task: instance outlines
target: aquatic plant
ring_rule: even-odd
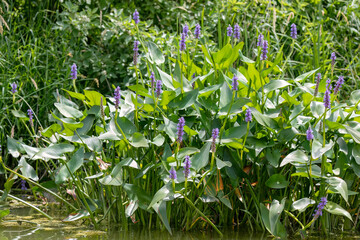
[[[195,25],[194,39],[187,38],[188,32],[184,26],[180,41],[176,31],[160,41],[144,26],[133,26],[128,15],[128,42],[136,36],[133,50],[128,46],[128,78],[117,87],[104,78],[111,91],[115,89],[113,98],[101,88],[95,92],[96,85],[81,92],[74,92],[65,87],[54,93],[54,106],[42,128],[30,132],[31,140],[7,136],[8,151],[18,166],[13,171],[6,162],[1,162],[4,170],[27,181],[37,195],[46,190],[73,212],[64,222],[86,219],[96,227],[102,221],[123,223],[124,229],[133,222],[151,227],[156,226],[172,231],[171,226],[185,229],[211,227],[220,234],[218,226],[247,224],[250,228],[266,230],[275,236],[284,236],[288,226],[306,231],[308,223],[321,225],[324,218],[332,226],[342,217],[349,226],[356,211],[347,211],[357,208],[358,198],[352,191],[358,191],[354,180],[359,178],[358,163],[359,127],[357,123],[359,90],[352,91],[346,101],[337,93],[344,90],[349,77],[338,79],[331,96],[331,82],[327,84],[325,93],[316,59],[310,63],[299,62],[300,55],[307,59],[307,54],[297,54],[303,43],[276,38],[264,25],[259,28],[266,37],[244,29],[243,34],[244,42],[239,42],[237,25],[227,31],[227,36],[234,36],[236,42],[223,36],[226,25],[218,21],[218,43],[211,40],[208,26],[203,27],[203,36],[200,41],[200,24]],[[22,110],[28,107],[22,98],[22,102],[12,104],[12,112],[17,119],[17,126],[28,120]],[[328,196],[316,212],[321,221],[314,222],[314,205],[319,196]],[[43,175],[58,189],[54,192],[40,184],[38,178]],[[332,78],[329,68],[322,67],[323,75]],[[328,58],[328,50],[322,49],[323,59]],[[289,64],[281,64],[285,58],[291,60]],[[140,47],[144,61],[139,61]],[[12,185],[10,176],[6,186]],[[312,67],[306,72],[304,65]],[[269,54],[269,44],[274,51]],[[145,82],[150,75],[150,85]]]

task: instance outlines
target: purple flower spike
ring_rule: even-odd
[[[25,180],[21,180],[21,190],[25,191],[26,189],[27,191],[27,188],[25,184],[26,184],[26,181]]]
[[[343,76],[339,76],[338,81],[336,83],[334,90],[334,95],[337,95],[338,92],[344,82],[344,78]]]
[[[265,60],[267,59],[268,47],[268,42],[267,40],[263,40],[263,43],[261,56],[261,60]]]
[[[133,14],[133,19],[136,25],[137,24],[140,22],[139,17],[139,13],[136,8]]]
[[[328,202],[326,197],[322,197],[319,204],[318,203],[317,209],[313,215],[315,220],[320,216],[322,216],[322,211],[323,209],[327,203]]]
[[[297,37],[297,28],[295,24],[293,23],[291,26],[291,31],[290,36],[294,39],[298,38]]]
[[[139,48],[138,47],[140,43],[139,41],[135,40],[134,45],[133,52],[134,50],[133,61],[134,65],[136,66],[138,62],[139,53],[138,52]]]
[[[195,28],[194,33],[196,39],[199,39],[201,31],[201,29],[200,24],[196,24]]]
[[[187,178],[188,178],[190,174],[190,170],[191,164],[190,158],[189,156],[185,156],[185,160],[184,164],[185,163],[184,167],[184,171],[183,171],[186,179]]]
[[[232,81],[233,79],[232,85],[232,89],[235,91],[239,90],[238,89],[238,77],[235,75],[234,74]]]
[[[151,88],[154,89],[155,81],[155,79],[154,72],[152,72],[150,77],[151,83]]]
[[[173,166],[169,172],[169,175],[170,179],[175,180],[177,179],[177,175],[175,169],[174,170]]]
[[[240,28],[238,24],[235,24],[234,29],[234,38],[238,39],[239,41],[240,37]]]
[[[336,58],[336,54],[337,53],[333,52],[332,51],[330,59],[333,61],[331,63],[332,67],[334,67]]]
[[[233,31],[231,26],[230,24],[227,28],[227,36],[230,37],[232,36]]]
[[[71,79],[75,80],[76,78],[77,80],[77,65],[74,63],[71,67]]]
[[[157,98],[159,98],[162,92],[162,82],[161,80],[157,80],[156,85],[155,93],[156,93]]]
[[[321,78],[321,73],[318,73],[316,76],[316,82],[314,94],[314,97],[316,97],[318,93],[318,90]]]
[[[216,148],[216,140],[219,134],[219,130],[220,129],[216,128],[212,130],[212,142],[211,149],[213,153],[215,152]]]
[[[185,120],[182,116],[181,118],[180,116],[179,121],[177,125],[177,134],[178,138],[177,139],[178,143],[181,143],[183,139],[184,132]]]
[[[33,113],[31,109],[29,109],[28,108],[27,113],[29,117],[29,121],[32,122],[33,120]]]
[[[14,95],[17,91],[17,85],[14,81],[11,85],[10,83],[11,89],[12,87],[11,91]]]
[[[262,47],[263,45],[264,36],[260,33],[258,37],[257,47],[258,45],[258,47]]]
[[[313,130],[312,132],[310,125],[308,129],[306,132],[306,137],[308,141],[312,140],[314,138],[313,134]]]
[[[189,28],[187,24],[186,23],[183,27],[183,32],[186,38],[188,36]]]
[[[186,39],[186,35],[183,33],[182,32],[180,43],[180,51],[184,51],[186,48],[186,41],[185,43]]]
[[[251,122],[252,120],[252,116],[251,109],[249,108],[246,109],[245,117],[245,121],[247,122]]]
[[[331,81],[329,78],[326,82],[326,89],[329,89],[329,91],[332,90]]]
[[[326,89],[323,101],[324,101],[324,104],[325,108],[331,109],[329,108],[331,108],[330,95],[330,90],[328,89]]]
[[[121,95],[120,92],[120,88],[121,87],[117,86],[114,92],[115,104],[115,109],[118,109],[120,102]]]

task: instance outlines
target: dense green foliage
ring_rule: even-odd
[[[34,195],[48,191],[74,211],[65,221],[87,218],[96,226],[102,221],[122,223],[125,227],[131,221],[137,224],[162,227],[171,232],[171,227],[191,228],[211,225],[217,232],[220,225],[245,224],[255,230],[266,230],[275,236],[286,237],[286,231],[301,231],[303,236],[308,228],[318,224],[324,230],[358,226],[359,199],[357,193],[360,174],[360,131],[359,114],[360,90],[356,90],[358,85],[360,29],[359,4],[342,1],[313,3],[276,1],[256,4],[252,2],[217,1],[207,8],[201,3],[157,1],[154,8],[146,3],[139,9],[141,22],[137,24],[131,19],[135,5],[126,2],[117,5],[111,1],[100,1],[98,5],[84,1],[59,3],[55,1],[54,9],[37,9],[29,26],[19,17],[9,17],[9,31],[2,36],[2,76],[0,140],[3,147],[2,171],[6,181],[2,201],[19,182],[17,176],[29,182]],[[331,91],[331,108],[326,108],[323,102],[328,78],[335,89],[339,76],[344,76],[345,82],[338,93]],[[241,28],[240,39],[226,36],[227,27],[238,23]],[[256,46],[260,33],[269,44],[267,60],[260,58],[264,47]],[[326,197],[325,213],[317,220],[313,215],[321,197]],[[181,34],[186,23],[190,29],[185,51],[180,50]],[[182,116],[185,120],[183,141],[178,141],[177,123]],[[162,92],[158,95],[150,80],[151,71],[162,84]],[[9,16],[20,16],[28,8],[10,5]],[[191,159],[191,175],[185,179],[183,166],[186,155]],[[138,64],[133,65],[133,43],[140,40]],[[70,67],[74,62],[78,67],[78,79],[70,80]],[[116,85],[122,88],[119,108],[113,96]],[[297,26],[298,39],[290,38],[290,26],[294,22]],[[220,132],[214,149],[212,133],[216,127]],[[35,113],[33,125],[25,113],[29,108]],[[194,32],[197,22],[201,27],[200,39],[195,38]],[[173,181],[168,176],[172,167],[177,171],[177,179]],[[322,75],[318,94],[315,90],[317,73]],[[15,81],[18,85],[18,92],[12,95],[10,85]],[[252,122],[245,121],[245,113],[251,109]],[[308,142],[306,134],[309,128],[315,137]],[[334,51],[337,57],[334,66],[331,62],[330,55]],[[238,90],[233,89],[234,76],[238,77]],[[156,14],[157,7],[167,9]]]

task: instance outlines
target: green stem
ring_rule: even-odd
[[[223,236],[223,235],[215,225],[211,222],[209,218],[198,209],[185,195],[181,194],[184,198],[188,204],[190,206],[194,208],[196,212],[202,216],[215,230],[222,238]]]

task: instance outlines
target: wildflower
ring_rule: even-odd
[[[258,37],[257,47],[258,45],[258,47],[262,47],[263,45],[264,36],[260,33]]]
[[[169,175],[170,179],[175,180],[177,179],[177,175],[175,169],[174,170],[173,166],[169,172]]]
[[[114,92],[115,104],[115,109],[118,109],[120,102],[121,93],[120,92],[120,88],[121,87],[117,86]]]
[[[308,141],[312,140],[314,138],[313,134],[313,130],[312,132],[310,125],[308,129],[306,132],[306,137]]]
[[[25,184],[26,184],[26,181],[25,180],[21,180],[21,190],[25,191],[26,189],[27,191],[27,188]]]
[[[331,55],[330,59],[333,61],[331,63],[332,67],[334,67],[336,58],[336,56],[335,52],[332,52]]]
[[[139,13],[136,8],[133,14],[133,19],[136,25],[137,24],[140,22],[139,17]]]
[[[29,117],[30,126],[33,128],[34,127],[33,118],[33,113],[31,109],[29,109],[28,108],[27,113]]]
[[[316,82],[314,94],[314,97],[316,97],[318,93],[318,90],[321,78],[321,73],[318,73],[316,76]]]
[[[336,83],[334,90],[334,95],[336,95],[344,82],[344,78],[343,76],[339,76],[338,81]]]
[[[183,27],[183,32],[186,38],[188,35],[189,28],[187,24],[186,23]]]
[[[190,158],[189,156],[185,156],[185,160],[184,171],[183,170],[186,179],[187,177],[188,179],[189,173],[190,175],[190,171],[191,163]]]
[[[138,52],[139,48],[138,47],[140,43],[139,41],[135,40],[134,45],[133,52],[134,50],[133,61],[135,66],[136,66],[138,62],[138,58],[139,54]]]
[[[177,125],[177,134],[178,138],[177,139],[178,143],[181,143],[183,139],[182,140],[184,133],[185,120],[182,116],[181,118],[180,116],[179,121]]]
[[[180,51],[184,51],[186,49],[186,45],[185,41],[186,35],[183,33],[182,32],[180,43]]]
[[[252,120],[252,116],[251,109],[249,108],[246,109],[245,117],[245,121],[247,122],[251,122]]]
[[[29,109],[28,108],[27,113],[29,117],[29,121],[32,122],[33,120],[33,113],[31,109]]]
[[[235,91],[239,90],[238,89],[238,77],[235,75],[234,74],[232,81],[233,79],[232,85],[232,89]]]
[[[297,37],[297,28],[295,24],[293,23],[291,26],[291,31],[290,36],[294,39],[298,38]]]
[[[230,37],[232,36],[233,31],[231,26],[230,24],[227,28],[227,36]]]
[[[200,24],[196,24],[195,28],[194,33],[196,39],[199,39],[200,35],[200,33],[201,29]]]
[[[213,153],[215,152],[216,148],[216,138],[217,138],[219,134],[219,130],[220,129],[216,128],[212,130],[212,143],[211,148]]]
[[[327,88],[325,92],[324,99],[323,98],[325,108],[329,108],[329,109],[331,108],[330,95],[330,88]]]
[[[154,72],[152,72],[150,77],[151,83],[151,88],[154,89],[155,81],[155,79]]]
[[[238,24],[235,24],[234,29],[234,38],[239,39],[240,39],[240,28]]]
[[[313,215],[315,220],[320,216],[322,216],[322,211],[323,209],[327,203],[327,199],[326,197],[322,197],[319,204],[318,205],[316,210],[314,214]]]
[[[160,96],[162,92],[161,87],[162,87],[162,83],[161,80],[157,80],[156,85],[156,87],[155,92],[157,97],[161,97]]]
[[[265,60],[267,59],[268,47],[268,42],[267,40],[263,40],[263,43],[261,56],[261,60]]]
[[[329,78],[326,82],[326,89],[332,90],[331,81]]]
[[[10,83],[12,89],[11,90],[11,91],[14,95],[17,91],[17,85],[14,81],[11,85]]]
[[[74,63],[71,67],[71,79],[75,80],[76,78],[77,80],[77,65]]]

